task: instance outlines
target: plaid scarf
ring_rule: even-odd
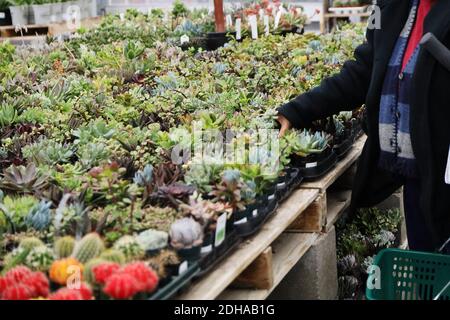
[[[379,162],[379,166],[382,168],[406,177],[415,177],[417,171],[415,157],[412,148],[410,136],[410,127],[409,122],[411,83],[419,52],[420,46],[416,48],[404,70],[402,72],[402,63],[411,33],[415,23],[419,0],[413,0],[411,10],[407,22],[398,39],[389,63],[383,86],[382,95],[380,104],[379,125],[379,132],[381,152]]]

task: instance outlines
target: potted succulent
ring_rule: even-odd
[[[0,0],[0,26],[7,26],[12,24],[11,13],[9,7],[10,2],[7,0]]]
[[[187,218],[177,219],[171,226],[169,231],[170,243],[171,247],[175,249],[182,259],[190,261],[194,261],[200,258],[202,244],[203,242],[203,229],[201,225],[196,221],[192,218],[185,217]]]

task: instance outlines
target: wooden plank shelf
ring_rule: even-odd
[[[179,299],[194,300],[208,300],[217,298],[255,259],[277,240],[290,224],[310,206],[318,196],[319,191],[314,189],[300,189],[293,192],[291,196],[281,204],[279,208],[276,212],[266,223],[259,232],[240,245],[230,256],[226,257],[219,266],[192,284],[190,288],[178,297]],[[314,234],[309,236],[301,237],[296,240],[311,240]],[[296,246],[300,247],[302,242],[296,242]],[[308,245],[305,245],[305,250]]]
[[[300,187],[303,189],[318,189],[322,192],[326,192],[327,189],[340,177],[344,174],[346,170],[350,168],[357,160],[362,153],[362,149],[366,140],[366,136],[362,136],[355,142],[352,148],[346,156],[341,160],[337,164],[330,172],[323,177],[319,179],[302,183]]]
[[[221,300],[265,300],[284,278],[287,274],[297,263],[313,244],[318,237],[318,233],[283,233],[273,244],[273,251],[272,255],[273,265],[273,284],[270,288],[257,290],[251,289],[227,289],[217,298]]]
[[[328,192],[327,197],[327,208],[326,223],[324,227],[324,232],[328,232],[334,225],[348,207],[349,207],[351,198],[351,190],[346,190],[344,191],[332,192]]]

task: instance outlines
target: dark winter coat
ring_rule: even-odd
[[[366,104],[365,128],[368,138],[359,161],[352,199],[352,208],[373,206],[386,198],[404,183],[392,174],[377,167],[380,150],[378,127],[381,91],[387,66],[397,39],[406,21],[409,12],[410,0],[386,0],[380,2],[381,12],[381,29],[367,30],[367,42],[357,48],[355,52],[355,60],[345,63],[340,73],[326,80],[318,87],[283,106],[278,110],[296,127],[304,127],[314,120],[326,117],[344,110],[351,110]],[[450,145],[450,71],[446,69],[426,50],[421,50],[413,79],[411,94],[410,126],[412,145],[417,162],[423,191],[420,201],[422,210],[426,216],[426,220],[434,236],[433,242],[437,248],[450,236],[450,185],[445,184],[444,177]],[[450,0],[438,0],[425,20],[424,33],[431,32],[446,46],[450,48]]]

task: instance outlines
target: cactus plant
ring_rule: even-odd
[[[140,286],[136,278],[129,274],[125,273],[116,273],[108,278],[102,291],[109,296],[115,299],[127,299],[132,298],[135,294],[139,292]]]
[[[75,245],[75,240],[73,237],[69,236],[65,236],[56,240],[54,244],[54,251],[58,259],[59,258],[60,259],[68,257],[71,255],[74,249]]]
[[[49,272],[49,276],[52,281],[58,284],[62,285],[66,285],[67,280],[72,274],[72,268],[78,268],[81,275],[83,271],[83,265],[79,261],[72,257],[63,259],[54,261],[50,268]]]
[[[98,257],[100,258],[110,262],[114,262],[119,264],[121,265],[125,263],[126,262],[126,258],[124,254],[120,251],[115,249],[108,249],[101,253],[102,254]]]
[[[166,247],[168,243],[168,236],[167,232],[150,229],[140,233],[136,238],[137,242],[139,243],[143,250],[157,250],[162,249]]]
[[[32,289],[30,289],[27,285],[18,283],[7,287],[3,292],[2,295],[2,299],[5,300],[28,300],[33,297],[32,296]]]
[[[32,250],[33,248],[43,246],[44,244],[41,240],[35,237],[26,237],[21,240],[19,244],[19,247],[24,249],[27,250]]]
[[[177,249],[191,248],[195,246],[201,245],[203,241],[203,233],[201,225],[192,218],[185,218],[175,221],[172,225],[169,233],[171,241],[172,246]]]
[[[137,241],[135,237],[127,235],[124,236],[120,238],[114,243],[113,248],[118,250],[122,252],[125,256],[126,257],[126,261],[130,261],[137,260],[143,257],[145,253]]]
[[[94,277],[95,283],[100,284],[105,284],[107,280],[121,268],[119,264],[111,262],[104,262],[96,265],[92,268],[92,270]]]
[[[93,268],[96,267],[96,266],[107,262],[107,261],[101,258],[94,258],[84,265],[83,276],[83,280],[87,282],[87,283],[94,284],[96,283],[95,278],[94,271],[93,273]]]
[[[20,265],[23,264],[27,256],[30,251],[29,249],[24,249],[20,247],[18,247],[11,252],[6,255],[5,256],[3,260],[3,266],[4,264],[3,270],[6,271],[10,270],[15,267]]]
[[[91,233],[86,235],[76,244],[72,256],[82,263],[85,263],[94,258],[100,255],[104,249],[104,245],[103,241],[97,233]]]
[[[44,244],[44,246],[35,247],[30,251],[25,260],[25,265],[33,270],[40,271],[46,271],[49,269],[55,258],[52,250],[48,248]]]
[[[159,280],[157,275],[152,268],[147,265],[141,261],[131,263],[125,266],[121,269],[121,272],[132,275],[138,282],[139,286],[139,292],[152,292],[156,289]]]
[[[50,201],[43,200],[33,207],[30,211],[26,219],[26,223],[28,226],[40,231],[46,229],[50,224],[52,219],[51,214],[50,208],[52,204]]]
[[[31,289],[32,289],[32,293],[33,297],[47,297],[49,293],[50,289],[50,286],[49,281],[45,274],[41,272],[33,272],[25,277],[22,281],[21,283],[27,286]]]

